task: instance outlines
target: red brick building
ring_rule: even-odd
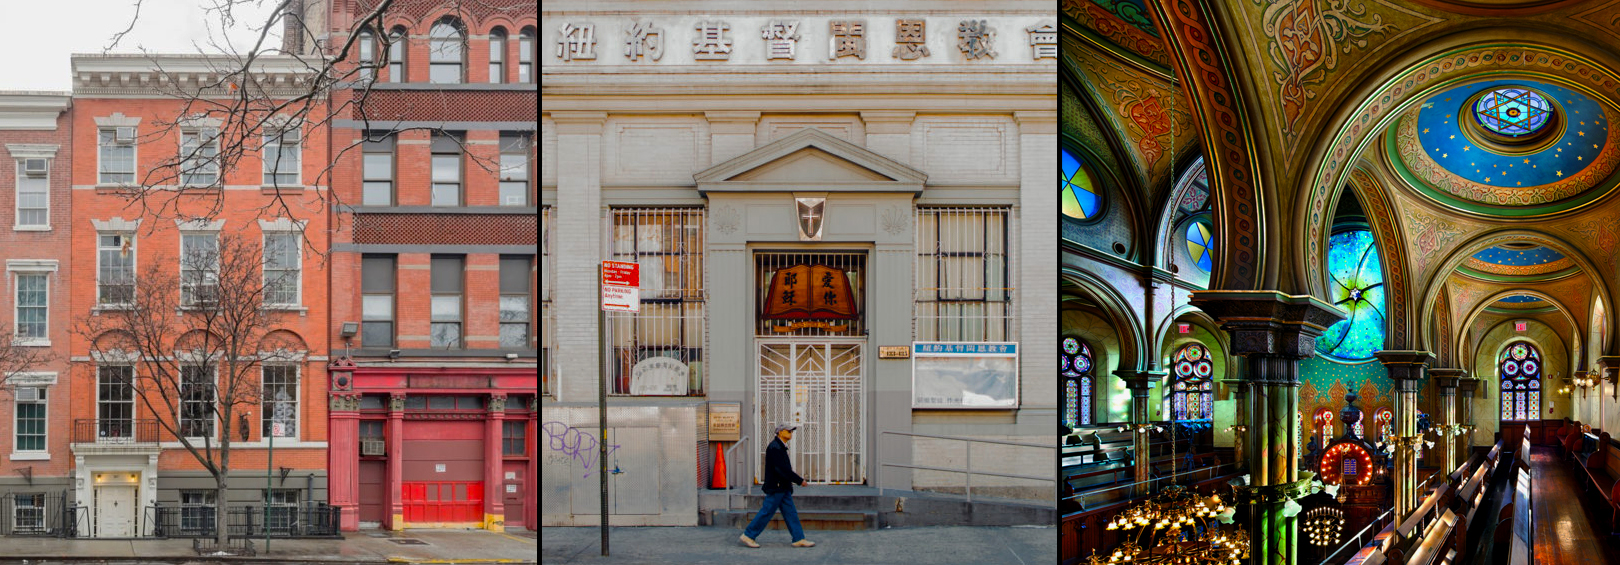
[[[426,526],[498,528],[536,525],[537,310],[535,273],[538,238],[534,138],[538,128],[536,12],[534,2],[504,1],[451,4],[415,0],[396,3],[378,25],[359,26],[370,1],[321,3],[304,17],[310,27],[328,32],[317,44],[338,45],[360,28],[359,64],[331,101],[342,112],[332,124],[334,226],[330,267],[332,376],[330,473],[332,505],[342,507],[345,530],[373,524],[392,529]]]
[[[202,167],[153,192],[147,182],[182,150],[220,138],[221,118],[191,114],[180,100],[151,84],[199,84],[222,62],[194,56],[98,55],[73,57],[74,88],[70,146],[81,156],[60,176],[71,179],[71,217],[60,217],[60,229],[71,230],[71,260],[61,266],[78,274],[65,291],[74,319],[112,315],[137,291],[148,266],[172,261],[195,247],[219,246],[222,236],[234,236],[265,250],[264,269],[285,274],[285,284],[266,294],[263,307],[291,356],[263,365],[259,374],[263,402],[245,409],[243,436],[232,438],[231,479],[225,501],[217,498],[213,479],[170,433],[153,424],[162,419],[218,436],[213,424],[186,407],[153,410],[140,400],[129,379],[146,368],[139,362],[108,357],[84,337],[73,333],[60,338],[71,345],[70,398],[59,434],[70,437],[77,501],[88,508],[88,531],[79,535],[121,537],[150,535],[154,526],[151,507],[179,508],[191,527],[200,527],[199,508],[298,506],[327,501],[327,272],[316,251],[327,249],[327,220],[319,194],[327,188],[313,184],[327,159],[326,131],[298,120],[270,118],[280,136],[265,130],[284,158],[267,168],[257,144],[233,167]],[[284,59],[266,58],[256,72],[290,85],[304,68]],[[150,208],[132,205],[127,186],[148,185]],[[281,430],[271,456],[266,435],[274,424]],[[269,206],[279,196],[286,207]],[[183,282],[174,291],[186,296]]]

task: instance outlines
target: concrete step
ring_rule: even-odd
[[[798,514],[801,525],[805,530],[873,530],[878,528],[878,513],[874,511],[859,512],[837,511],[813,511],[799,510]],[[711,510],[711,525],[742,530],[751,522],[757,513],[756,510]],[[787,529],[779,512],[771,521],[768,529]]]
[[[1026,501],[977,497],[970,503],[963,496],[928,492],[887,490],[879,497],[876,488],[842,486],[838,487],[808,488],[795,492],[793,498],[805,527],[810,530],[806,517],[811,514],[835,518],[842,516],[858,516],[876,515],[872,527],[1052,525],[1056,523],[1056,509],[1048,504]],[[706,497],[705,512],[700,514],[700,523],[712,526],[731,527],[732,514],[743,514],[741,524],[745,526],[761,506],[764,496],[756,491],[751,494],[735,493],[728,498],[722,495]]]

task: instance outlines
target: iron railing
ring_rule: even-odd
[[[59,493],[48,493],[43,491],[27,492],[11,491],[0,496],[0,536],[21,536],[70,538],[78,536],[80,520],[85,514],[86,508],[71,505],[71,492],[65,490]]]
[[[878,495],[882,496],[884,489],[881,475],[883,466],[919,470],[959,473],[966,475],[965,492],[968,502],[972,502],[972,476],[977,475],[991,476],[1038,481],[1057,483],[1056,476],[1041,476],[973,470],[972,459],[972,443],[983,443],[1044,449],[1050,451],[1053,445],[999,440],[888,431],[882,431],[878,436],[889,435],[957,441],[964,442],[966,449],[964,468],[901,464],[882,462],[880,457],[878,484]]]
[[[160,441],[161,426],[156,419],[78,419],[74,421],[73,443],[118,444],[147,443],[156,443]]]
[[[238,506],[225,508],[228,537],[233,538],[264,538],[267,529],[270,538],[340,538],[341,509],[323,503],[295,506],[271,506],[267,514],[264,506]],[[148,508],[151,525],[149,536],[160,538],[211,538],[216,536],[215,507],[197,506],[183,507],[162,505]]]

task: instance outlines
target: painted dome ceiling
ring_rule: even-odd
[[[1556,250],[1544,246],[1534,245],[1511,245],[1486,248],[1474,254],[1465,261],[1462,267],[1471,274],[1481,274],[1511,277],[1553,275],[1562,275],[1566,271],[1574,270],[1576,266],[1573,260]]]
[[[1439,92],[1400,116],[1386,135],[1385,142],[1395,171],[1419,192],[1447,206],[1476,213],[1503,216],[1538,216],[1577,208],[1604,195],[1620,181],[1614,174],[1620,162],[1620,128],[1611,128],[1608,118],[1616,112],[1580,92],[1552,83],[1528,80],[1502,79],[1458,86]]]

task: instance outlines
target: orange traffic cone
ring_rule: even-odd
[[[727,468],[721,443],[717,442],[713,444],[714,448],[714,463],[711,480],[711,489],[728,489]]]

